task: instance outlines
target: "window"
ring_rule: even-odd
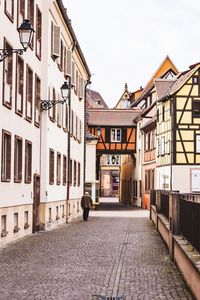
[[[41,50],[42,44],[41,46],[42,38],[42,15],[37,5],[36,20],[36,54],[38,58],[41,58]]]
[[[52,210],[53,209],[49,208],[49,223],[53,222],[52,221]]]
[[[71,73],[72,71],[71,80],[71,85],[74,86],[75,84],[75,64],[73,60],[72,62],[72,68]]]
[[[78,119],[77,114],[75,118],[76,118],[76,129],[75,136],[78,140]]]
[[[23,98],[24,74],[24,63],[21,57],[19,56],[17,56],[16,73],[16,88],[15,109],[16,113],[22,116],[23,112]]]
[[[149,140],[149,136],[148,133],[145,133],[144,137],[145,141],[144,143],[145,145],[145,151],[148,151]]]
[[[50,185],[54,184],[54,150],[50,149],[49,152],[49,183]]]
[[[67,177],[67,158],[64,154],[63,156],[63,185],[66,185]]]
[[[165,119],[165,106],[163,104],[162,109],[162,120],[164,123]]]
[[[27,17],[30,21],[30,22],[34,28],[34,0],[28,0],[27,7],[28,11],[27,12]],[[33,48],[34,40],[34,38],[32,38],[31,45],[32,49]]]
[[[5,12],[7,16],[8,16],[11,21],[14,21],[14,0],[5,0]]]
[[[84,81],[83,77],[80,77],[80,95],[79,96],[80,100],[84,98]]]
[[[77,163],[74,159],[74,184],[72,185],[76,186],[77,182]]]
[[[200,153],[200,135],[196,135],[196,153]]]
[[[32,144],[31,142],[26,140],[25,143],[25,183],[31,183],[32,175]]]
[[[63,43],[62,39],[61,41],[60,39],[60,57],[59,66],[61,71],[64,71],[64,60],[66,60],[65,57],[65,52],[64,54],[65,49]]]
[[[106,164],[109,165],[110,165],[110,155],[106,155]]]
[[[117,154],[115,158],[116,158],[115,164],[118,165],[120,164],[120,156],[118,155]]]
[[[69,117],[68,113],[69,111],[68,106],[66,103],[63,107],[63,127],[65,131],[68,130],[68,125]]]
[[[70,123],[70,133],[72,137],[74,131],[73,127],[74,123],[74,114],[72,109],[70,112],[70,118],[71,116]]]
[[[59,220],[59,208],[60,207],[56,206],[56,220]]]
[[[157,121],[159,124],[159,109],[157,109]]]
[[[76,68],[75,75],[75,85],[74,90],[76,95],[78,91],[78,83],[79,85],[78,80],[79,76],[78,71]]]
[[[70,158],[70,171],[69,169],[70,172],[69,177],[70,185],[72,185],[72,161]]]
[[[16,233],[19,231],[18,222],[18,213],[14,213],[14,228],[13,232]]]
[[[137,197],[137,182],[135,179],[133,182],[133,197]]]
[[[54,105],[49,111],[49,117],[52,122],[55,122],[56,120],[56,105]],[[50,100],[52,96],[52,99],[52,100],[56,100],[56,95],[55,88],[52,89],[52,95],[51,94],[51,88],[49,88],[49,98]]]
[[[22,143],[22,138],[18,136],[15,136],[15,142],[14,165],[14,181],[17,182],[21,182],[22,180]]]
[[[200,184],[199,186],[200,178],[200,169],[191,169],[191,191],[194,192],[200,192]]]
[[[1,218],[1,237],[3,237],[7,235],[9,233],[6,231],[7,227],[7,216],[6,215],[2,215]]]
[[[31,69],[27,66],[26,87],[26,119],[31,122],[32,120],[32,111],[33,95],[33,73]]]
[[[12,94],[13,82],[12,78],[13,70],[13,55],[14,54],[10,55],[4,60],[3,65],[3,104],[9,108],[13,107],[12,106]],[[4,45],[5,49],[8,49],[8,51],[12,50],[12,48],[10,44],[5,40],[4,41]]]
[[[79,139],[81,143],[82,139],[82,123],[80,119],[79,127],[79,131],[80,139]]]
[[[81,166],[79,161],[78,164],[78,187],[80,187],[80,177],[81,173],[80,175],[81,171]]]
[[[25,18],[25,0],[18,0],[18,17],[17,15],[18,23],[18,27],[21,25]]]
[[[62,122],[62,112],[63,104],[59,103],[57,105],[57,126],[61,128]],[[59,95],[58,98],[60,98]]]
[[[161,153],[159,154],[164,155],[165,153],[165,137],[161,137]]]
[[[194,100],[193,103],[193,118],[199,118],[200,116],[200,100]]]
[[[155,148],[155,131],[154,129],[151,133],[150,138],[151,136],[151,143],[150,141],[151,145],[150,144],[152,150],[153,149]]]
[[[24,214],[24,229],[28,229],[30,225],[29,226],[28,217],[28,211],[25,211]]]
[[[62,218],[66,217],[65,216],[65,207],[66,206],[62,205]]]
[[[192,79],[192,83],[194,84],[198,84],[198,80],[199,82],[198,77],[199,76],[193,76]]]
[[[154,169],[148,169],[150,170],[146,170],[145,173],[145,192],[151,192],[149,191],[154,189]]]
[[[66,68],[66,74],[67,76],[71,76],[72,74],[72,51],[69,49],[67,49],[67,58],[66,65],[67,63]]]
[[[154,169],[152,169],[151,172],[151,180],[150,189],[153,190],[154,190]]]
[[[60,55],[60,27],[56,25],[53,24],[53,21],[51,24],[51,55],[53,59],[55,59],[59,57]]]
[[[40,108],[41,92],[41,82],[38,76],[36,74],[35,77],[35,98],[34,115],[35,125],[39,127],[40,125]]]
[[[61,181],[61,154],[59,153],[57,153],[57,185],[60,185]]]
[[[111,142],[121,142],[121,129],[111,129]]]
[[[11,177],[11,133],[8,132],[4,130],[2,132],[2,161],[1,176],[1,180],[6,182],[10,181]]]

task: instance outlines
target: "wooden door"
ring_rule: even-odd
[[[34,189],[33,204],[33,230],[32,228],[33,233],[37,231],[39,231],[39,223],[40,225],[39,215],[40,197],[40,175],[36,174],[34,174],[34,184],[33,191]]]

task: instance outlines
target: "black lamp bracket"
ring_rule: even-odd
[[[26,49],[0,49],[0,62],[1,62],[7,58],[8,56],[13,54],[14,53],[18,53],[16,54],[22,55],[25,50],[26,52]]]
[[[66,100],[41,100],[41,105],[40,103],[41,110],[48,110],[52,108],[54,106],[60,103],[61,104],[67,103],[66,102]]]

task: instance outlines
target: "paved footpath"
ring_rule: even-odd
[[[0,300],[35,300],[39,299],[56,300],[85,300],[96,299],[91,295],[98,295],[110,297],[123,296],[125,300],[144,299],[193,299],[176,267],[170,260],[165,246],[148,217],[147,211],[137,210],[127,210],[114,203],[109,205],[103,204],[103,209],[98,211],[92,211],[88,222],[82,221],[64,225],[54,231],[38,233],[0,249]]]

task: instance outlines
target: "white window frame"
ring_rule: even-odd
[[[160,148],[161,152],[160,154],[163,155],[165,155],[165,138],[163,135],[161,138],[161,150]]]
[[[121,142],[122,138],[122,130],[119,128],[111,128],[111,135],[110,139],[112,143],[113,142],[116,143]],[[119,132],[119,137],[118,135]]]
[[[196,153],[200,153],[200,134],[197,134],[196,137]]]

